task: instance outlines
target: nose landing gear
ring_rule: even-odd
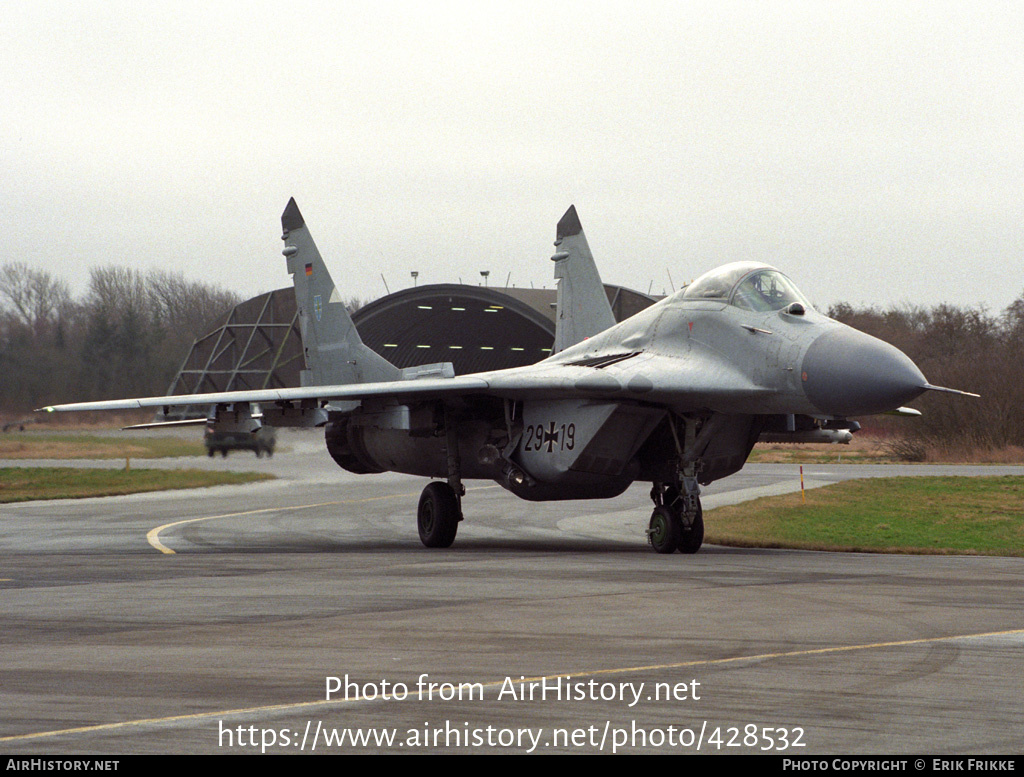
[[[704,540],[704,528],[702,510],[699,497],[688,500],[680,499],[678,490],[669,487],[662,490],[657,484],[652,492],[656,506],[651,517],[648,532],[648,539],[653,549],[658,553],[669,554],[678,550],[689,555],[698,552]],[[694,506],[694,510],[688,514],[686,507]]]

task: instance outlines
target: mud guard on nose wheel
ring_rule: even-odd
[[[704,537],[704,526],[701,506],[698,502],[697,513],[689,527],[688,527],[681,521],[681,530],[679,534],[678,545],[679,551],[685,554],[693,554],[698,552],[702,545]]]

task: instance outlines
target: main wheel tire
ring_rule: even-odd
[[[678,544],[679,551],[686,554],[693,554],[698,552],[702,545],[704,537],[704,526],[702,512],[702,508],[698,502],[698,507],[697,514],[692,523],[689,527],[685,526],[684,522],[680,519],[680,530]]]
[[[649,542],[655,551],[662,554],[670,554],[675,552],[678,547],[681,527],[678,515],[672,510],[664,506],[659,506],[654,509],[650,521],[648,535]]]
[[[435,481],[430,483],[424,488],[419,501],[417,518],[419,535],[422,542],[426,547],[435,548],[450,547],[454,541],[457,531],[460,515],[460,510],[458,500],[453,490],[447,483]]]

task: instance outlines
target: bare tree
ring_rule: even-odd
[[[43,335],[45,330],[57,326],[62,314],[68,310],[71,302],[71,296],[66,283],[44,271],[33,268],[23,262],[14,262],[0,267],[0,299],[5,310],[39,336]]]

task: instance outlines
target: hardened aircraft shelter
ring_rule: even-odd
[[[399,367],[451,361],[457,374],[528,365],[549,356],[555,334],[555,289],[493,288],[460,284],[434,284],[400,290],[368,304],[351,314],[364,343]],[[167,394],[182,394],[298,386],[303,354],[293,289],[288,287],[260,295],[237,305],[214,330],[196,342]],[[604,286],[617,321],[623,320],[654,303],[654,298],[619,286]]]

